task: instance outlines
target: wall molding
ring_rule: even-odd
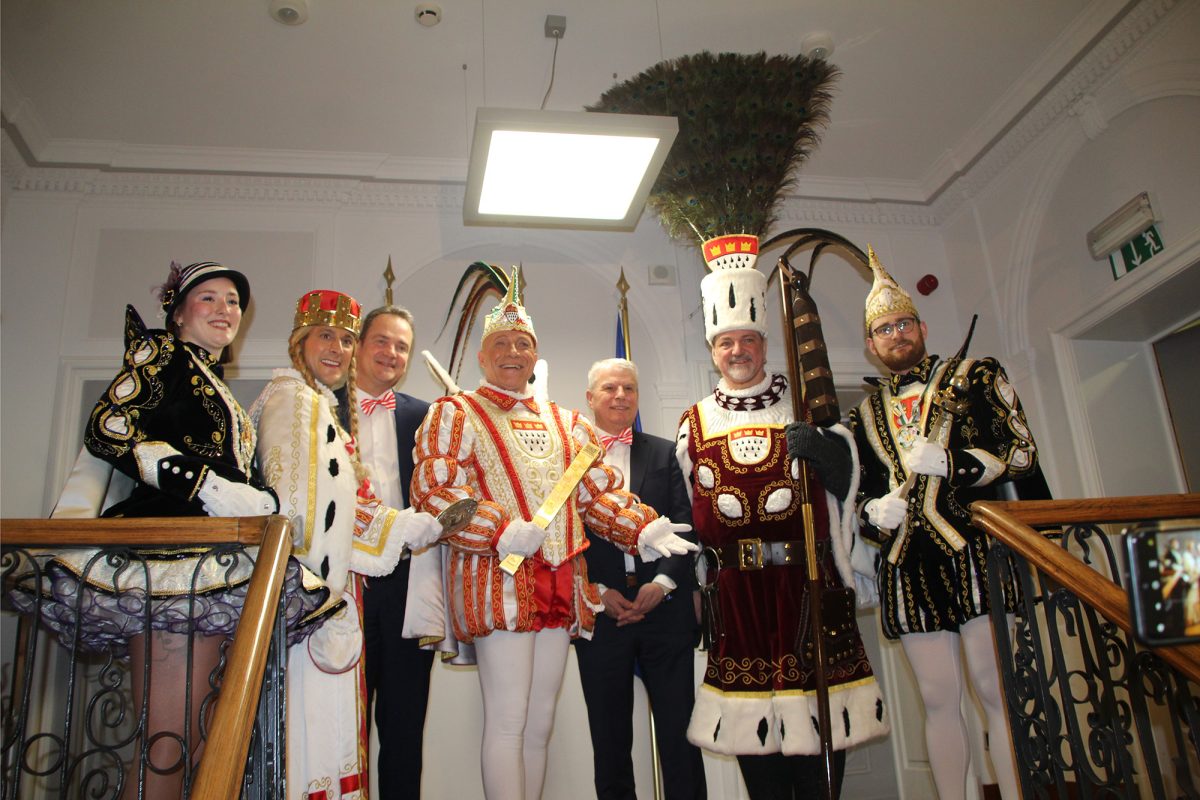
[[[95,196],[310,204],[386,210],[460,210],[464,186],[455,159],[407,159],[364,153],[319,154],[318,170],[329,177],[314,177],[313,154],[222,148],[186,149],[137,147],[109,142],[80,142],[43,140],[43,163],[12,165],[9,155],[21,150],[4,144],[4,186],[16,192],[69,192]],[[966,165],[955,172],[939,161],[925,181],[909,182],[829,179],[818,176],[799,176],[799,192],[786,198],[780,220],[811,224],[866,224],[882,226],[939,226],[1006,169],[1033,142],[1065,116],[1078,116],[1087,99],[1115,68],[1181,1],[1177,0],[1143,0],[1130,8],[1105,35],[1026,109],[1017,110],[1009,126],[983,144],[971,158],[961,152],[954,159]],[[36,133],[36,117],[23,101],[9,117],[3,136],[10,137],[9,126],[27,140]],[[53,164],[54,155],[74,154],[74,165],[87,153],[87,167]]]

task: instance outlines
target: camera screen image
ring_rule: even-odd
[[[1142,582],[1146,589],[1157,594],[1159,605],[1155,602],[1155,634],[1168,637],[1200,637],[1200,531],[1162,531],[1153,538],[1154,553],[1142,576]]]

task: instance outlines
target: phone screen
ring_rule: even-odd
[[[1149,645],[1166,645],[1200,641],[1200,520],[1173,520],[1131,528],[1126,535],[1126,549],[1129,579],[1128,583],[1131,609],[1137,637]]]

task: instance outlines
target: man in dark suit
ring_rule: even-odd
[[[373,698],[379,743],[378,767],[374,775],[382,799],[420,798],[423,735],[434,652],[420,649],[418,641],[401,637],[411,562],[406,555],[389,576],[367,580],[363,603],[366,675],[368,706]],[[364,319],[356,363],[358,423],[357,440],[375,492],[388,507],[407,508],[413,467],[414,434],[426,414],[428,403],[392,390],[405,374],[413,342],[413,320],[411,312],[393,305],[372,310]],[[339,395],[344,423],[346,407],[344,395]]]
[[[631,756],[634,671],[646,685],[652,711],[666,799],[680,800],[707,796],[701,752],[687,741],[686,731],[695,698],[694,651],[698,628],[693,597],[696,586],[691,555],[681,555],[646,563],[589,534],[590,546],[585,553],[590,581],[600,584],[605,613],[598,615],[592,641],[577,640],[576,649],[594,753],[595,788],[599,799],[637,800]],[[691,507],[671,441],[631,430],[638,411],[637,366],[625,359],[609,359],[595,363],[589,371],[587,400],[606,451],[604,462],[619,468],[626,477],[626,489],[673,522],[691,523]]]

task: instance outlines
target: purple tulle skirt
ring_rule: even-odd
[[[184,634],[232,636],[240,620],[257,552],[255,547],[231,547],[150,549],[142,548],[91,548],[11,550],[5,554],[4,575],[11,602],[19,612],[38,615],[65,647],[125,655],[130,637],[153,630]],[[343,605],[341,598],[333,597],[323,582],[294,558],[288,558],[284,583],[283,612],[289,646],[303,640],[327,617]]]

